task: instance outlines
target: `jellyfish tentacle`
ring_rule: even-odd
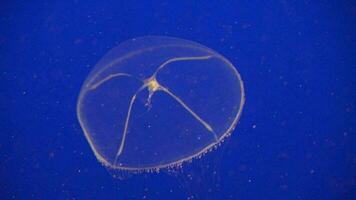
[[[196,60],[205,60],[210,58],[214,56],[212,55],[207,55],[205,56],[186,57],[178,57],[169,59],[160,65],[156,70],[153,75],[154,78],[160,70],[165,67],[169,64],[177,61],[181,61]]]
[[[139,93],[140,92],[147,87],[146,85],[142,85],[135,93],[131,98],[129,105],[128,110],[125,121],[124,128],[122,135],[122,138],[116,154],[114,164],[118,163],[117,162],[118,157],[121,155],[124,148],[127,134],[129,124],[131,115],[132,108],[137,96]]]
[[[122,77],[124,76],[133,78],[142,82],[143,82],[142,80],[130,74],[124,73],[114,73],[116,74],[111,74],[94,84],[88,89],[90,90],[94,90],[100,86],[104,83],[114,78],[118,77]]]
[[[146,101],[145,105],[148,109],[149,111],[152,107],[152,98],[155,92],[156,91],[149,91],[149,94]]]
[[[213,134],[215,141],[218,141],[218,138],[212,127],[197,114],[185,103],[184,103],[182,99],[170,91],[168,88],[164,87],[161,84],[160,89],[162,91],[163,91],[173,98],[175,100],[185,109],[199,122],[210,132]]]

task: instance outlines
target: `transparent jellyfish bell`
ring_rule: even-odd
[[[162,168],[181,165],[184,161],[188,161],[201,156],[220,143],[231,134],[237,123],[241,114],[244,103],[244,89],[242,80],[236,68],[225,58],[216,52],[200,44],[191,41],[169,37],[151,36],[129,40],[119,45],[102,58],[89,75],[84,83],[79,96],[77,106],[77,113],[79,121],[87,139],[96,157],[106,166],[113,169],[133,171],[155,171]]]

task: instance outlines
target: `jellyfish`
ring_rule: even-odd
[[[77,103],[77,116],[86,138],[97,159],[104,165],[113,170],[120,170],[132,172],[157,171],[161,169],[180,166],[185,162],[200,157],[222,143],[233,131],[241,115],[245,100],[243,83],[240,75],[235,66],[224,57],[215,51],[201,44],[183,39],[161,36],[147,36],[126,41],[109,51],[97,64],[89,74],[82,86]]]

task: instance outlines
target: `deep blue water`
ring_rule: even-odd
[[[356,199],[356,146],[355,99],[356,95],[355,28],[356,4],[350,1],[141,1],[1,1],[0,7],[0,199],[206,199],[343,199],[347,200]],[[217,51],[229,59],[241,73],[246,88],[246,104],[241,118],[233,134],[220,148],[191,164],[183,165],[184,172],[132,175],[123,180],[113,178],[111,173],[97,161],[84,136],[76,117],[76,102],[82,83],[100,58],[110,49],[125,40],[146,35],[164,35],[192,40],[203,44]],[[192,173],[193,181],[185,177]],[[205,169],[210,165],[214,169]]]

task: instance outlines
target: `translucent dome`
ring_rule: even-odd
[[[106,54],[99,62],[88,76],[81,89],[77,105],[77,114],[82,128],[88,141],[98,160],[109,168],[134,171],[148,171],[180,165],[181,163],[202,155],[229,136],[238,122],[244,103],[244,92],[243,83],[237,70],[226,58],[211,49],[192,41],[169,37],[154,37],[150,36],[134,39],[124,42]]]

